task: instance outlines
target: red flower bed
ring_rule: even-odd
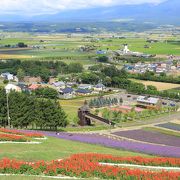
[[[27,133],[16,130],[1,128],[0,127],[0,132],[8,133],[11,134],[22,135],[33,138],[44,138],[44,135],[40,133]]]
[[[26,138],[22,136],[9,134],[0,134],[0,141],[6,141],[21,142],[27,142],[30,141]]]
[[[60,174],[69,176],[73,176],[85,178],[95,178],[93,177],[104,179],[116,179],[131,180],[129,179],[138,180],[173,180],[177,180],[180,176],[180,172],[160,171],[155,171],[155,172],[144,170],[125,168],[102,165],[99,164],[98,159],[96,159],[90,154],[83,155],[79,154],[81,155],[74,155],[67,159],[61,161],[57,161],[47,162],[41,161],[34,163],[12,160],[6,159],[0,160],[0,173],[26,174],[33,175],[43,174],[48,175],[55,175],[53,176]]]
[[[178,158],[173,158],[157,157],[153,158],[137,157],[118,157],[110,155],[100,154],[90,153],[92,154],[78,154],[73,156],[78,159],[79,158],[90,159],[97,162],[115,163],[123,163],[140,165],[155,166],[173,167],[180,167],[180,159]]]

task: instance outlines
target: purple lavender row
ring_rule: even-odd
[[[126,140],[117,140],[113,139],[103,136],[96,134],[90,135],[92,134],[77,134],[63,133],[59,133],[59,135],[55,134],[57,133],[45,132],[45,135],[54,137],[68,140],[77,141],[85,143],[95,144],[113,148],[121,149],[139,152],[155,155],[165,156],[172,157],[180,157],[180,149],[179,147],[165,146],[159,145],[155,145],[144,143],[134,142]]]
[[[180,148],[178,147],[167,146],[159,145],[155,145],[144,143],[136,142],[125,140],[117,140],[113,139],[100,135],[96,134],[92,134],[70,133],[66,133],[64,132],[57,134],[55,132],[39,131],[33,131],[23,130],[23,132],[37,132],[42,133],[47,136],[54,137],[62,139],[76,141],[84,143],[94,144],[112,148],[121,149],[149,154],[162,156],[171,157],[180,157]]]
[[[180,138],[178,137],[168,135],[153,131],[137,130],[129,130],[127,131],[121,131],[113,133],[114,134],[118,136],[124,137],[140,141],[148,142],[157,144],[161,144],[171,146],[180,147]]]
[[[180,131],[180,125],[179,124],[171,123],[167,123],[163,124],[156,125],[157,127],[161,127],[173,130]]]

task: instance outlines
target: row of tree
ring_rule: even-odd
[[[64,127],[68,124],[65,113],[61,107],[58,101],[53,100],[49,100],[42,98],[37,98],[24,93],[12,92],[7,95],[6,94],[5,90],[1,88],[0,89],[0,125],[4,127],[8,125],[7,110],[8,109],[7,104],[8,101],[9,103],[9,114],[10,118],[11,126],[18,128],[26,128],[28,127],[45,129],[49,128],[52,129],[56,129],[59,127]],[[8,100],[7,102],[7,97],[8,95]]]
[[[34,95],[39,98],[53,99],[57,99],[59,94],[57,90],[52,88],[46,87],[42,88],[39,88],[32,92],[32,95]]]
[[[147,72],[140,74],[129,74],[129,77],[132,78],[143,80],[155,81],[160,82],[173,83],[180,84],[180,76],[175,77],[171,75],[166,75],[166,73],[160,73],[160,75],[158,75],[153,72],[147,71]]]
[[[179,107],[164,107],[158,110],[154,109],[148,110],[148,109],[141,112],[136,112],[133,107],[131,111],[127,113],[123,113],[119,111],[112,111],[108,109],[103,109],[102,114],[103,118],[112,120],[113,122],[118,123],[129,121],[138,120],[146,120],[148,118],[158,116],[158,115],[167,113],[177,111],[177,108]]]
[[[14,74],[17,75],[20,80],[22,80],[24,76],[35,76],[35,77],[39,76],[44,80],[42,81],[47,82],[48,81],[50,76],[56,76],[59,74],[78,73],[79,73],[83,71],[83,67],[82,64],[78,63],[73,63],[67,64],[61,61],[29,61],[11,60],[6,60],[8,61],[3,62],[5,61],[0,62],[0,73],[5,72],[9,72]]]
[[[89,106],[92,108],[95,108],[93,107],[98,108],[108,106],[117,105],[119,103],[123,103],[123,100],[122,99],[114,98],[105,98],[101,97],[99,98],[95,98],[90,100],[89,102]]]

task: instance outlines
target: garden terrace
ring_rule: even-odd
[[[131,157],[122,157],[114,156],[109,154],[105,154],[89,153],[86,153],[82,154],[76,154],[71,157],[74,157],[79,158],[90,159],[91,161],[111,163],[115,163],[130,164],[140,165],[153,166],[171,167],[180,167],[180,160],[179,158],[175,158],[157,157],[143,157],[139,156]]]
[[[6,159],[0,160],[0,173],[5,174],[13,174],[44,175],[48,175],[53,176],[64,175],[73,177],[88,178],[114,179],[122,179],[126,180],[131,179],[136,180],[140,179],[144,180],[148,179],[151,180],[158,179],[165,180],[167,179],[178,180],[179,176],[180,176],[180,172],[169,171],[153,171],[118,167],[106,165],[101,165],[98,161],[103,159],[103,155],[100,155],[101,158],[98,157],[98,155],[84,155],[78,154],[80,155],[74,155],[66,159],[59,161],[55,161],[47,162],[43,161],[33,162],[29,162]],[[149,160],[142,160],[148,164]],[[108,159],[106,155],[106,159]]]
[[[13,135],[9,134],[0,134],[0,141],[4,141],[2,142],[6,141],[9,142],[7,141],[16,142],[29,142],[30,140],[22,136],[18,135],[11,134]]]
[[[0,128],[0,132],[12,134],[19,135],[21,135],[32,138],[44,138],[44,135],[40,133],[34,133],[28,132],[30,133],[24,132],[22,132],[17,130],[2,128]]]

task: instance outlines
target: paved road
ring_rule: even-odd
[[[175,113],[168,115],[162,115],[162,117],[156,117],[152,119],[141,121],[143,120],[139,121],[133,122],[129,124],[128,123],[121,126],[124,127],[129,127],[133,126],[146,125],[146,126],[149,125],[159,124],[165,122],[173,121],[175,120],[179,120],[180,122],[180,112],[175,112]]]
[[[138,121],[127,124],[123,124],[122,127],[118,127],[114,129],[105,130],[95,131],[93,132],[91,131],[87,133],[102,133],[108,134],[112,132],[114,132],[126,130],[131,130],[140,129],[144,127],[154,126],[155,125],[165,123],[172,121],[180,121],[180,112],[176,112],[176,113],[170,115],[166,115],[162,117],[146,120],[142,121]],[[88,132],[84,132],[86,133]]]

